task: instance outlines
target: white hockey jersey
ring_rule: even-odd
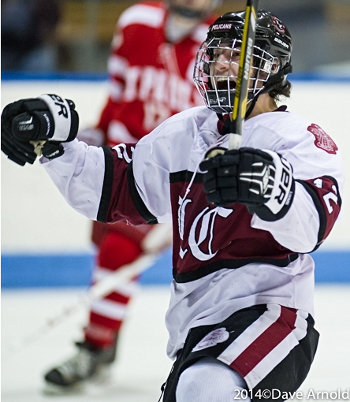
[[[43,164],[61,192],[73,207],[90,218],[109,222],[124,220],[134,224],[173,221],[173,272],[172,295],[166,319],[169,332],[168,355],[173,357],[182,346],[190,328],[220,322],[237,310],[257,304],[275,303],[313,313],[314,263],[309,253],[318,247],[328,235],[340,211],[343,180],[342,165],[337,146],[321,127],[283,110],[261,114],[246,121],[243,128],[242,146],[276,151],[291,163],[296,184],[295,194],[292,205],[285,217],[269,223],[249,213],[244,205],[237,203],[223,207],[217,207],[207,202],[202,186],[202,174],[199,170],[199,165],[210,146],[228,146],[228,137],[219,133],[217,115],[205,107],[196,107],[180,113],[168,119],[135,145],[122,144],[112,148],[93,148],[77,141],[65,144],[65,155]]]

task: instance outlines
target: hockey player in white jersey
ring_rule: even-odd
[[[213,12],[222,0],[166,0],[164,1],[139,1],[129,7],[120,15],[112,42],[111,51],[108,61],[109,83],[109,96],[101,112],[96,126],[81,130],[78,134],[78,139],[86,142],[90,145],[107,145],[112,147],[124,142],[135,143],[168,117],[190,107],[201,105],[201,99],[192,80],[192,72],[196,51],[205,38],[206,32],[217,17]],[[137,288],[138,277],[132,277],[127,283],[113,288],[102,296],[93,300],[89,307],[89,313],[74,354],[50,368],[44,375],[47,385],[66,390],[94,377],[110,367],[116,357],[120,336],[130,303]],[[155,235],[154,225],[139,225],[135,226],[119,221],[109,225],[94,220],[92,226],[91,239],[96,249],[96,256],[90,282],[93,286],[102,278],[112,277],[120,268],[137,260],[145,251],[145,241]],[[165,240],[159,247],[159,251],[167,245]]]
[[[289,97],[291,86],[286,76],[291,72],[291,36],[283,22],[269,12],[258,11],[256,35],[249,85],[249,103],[242,136],[242,147],[238,150],[227,150],[229,138],[229,116],[235,91],[245,12],[224,14],[210,28],[206,40],[198,51],[193,78],[207,106],[186,110],[166,120],[135,146],[124,144],[113,147],[95,148],[75,140],[77,116],[73,103],[55,95],[45,95],[38,98],[21,100],[7,106],[2,115],[3,151],[18,164],[33,163],[36,157],[31,141],[43,140],[40,162],[71,206],[89,218],[109,222],[126,219],[133,224],[173,222],[173,271],[172,294],[166,320],[169,333],[168,356],[176,361],[164,387],[163,400],[167,402],[287,400],[306,378],[317,348],[318,333],[314,327],[313,289],[314,285],[314,263],[310,253],[319,247],[331,231],[340,211],[343,176],[338,148],[329,135],[315,122],[303,119],[277,104],[281,95]],[[224,153],[208,159],[208,151],[218,147],[225,149]]]

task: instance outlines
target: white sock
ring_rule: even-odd
[[[250,402],[249,394],[246,391],[246,384],[244,380],[240,375],[223,363],[214,358],[208,357],[201,359],[186,369],[180,376],[176,391],[176,402],[231,402],[235,401],[242,402]]]

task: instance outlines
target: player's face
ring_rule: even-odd
[[[212,59],[210,63],[212,82],[217,89],[228,89],[226,88],[234,89],[236,85],[239,67],[240,55],[240,47],[232,47],[227,44],[223,43],[218,48],[214,49]],[[259,89],[267,79],[272,68],[272,72],[278,71],[278,66],[274,67],[278,60],[273,63],[264,63],[268,66],[269,70],[267,71],[261,68],[257,69],[256,65],[259,65],[259,61],[253,55],[253,62],[250,69],[249,75],[250,79],[249,83],[249,87],[251,90],[254,86]]]
[[[213,54],[212,59],[210,63],[210,74],[214,82],[212,82],[213,86],[219,89],[227,89],[229,84],[231,88],[235,88],[238,72],[239,66],[240,52],[240,48],[233,49],[229,46],[221,43],[221,46],[213,50]]]

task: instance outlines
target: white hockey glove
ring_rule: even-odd
[[[36,157],[42,155],[50,159],[57,157],[63,154],[64,150],[61,143],[71,141],[76,137],[79,124],[79,119],[74,103],[70,100],[64,99],[57,95],[47,94],[37,98],[23,99],[12,103],[6,106],[3,111],[1,116],[2,140],[1,149],[7,155],[9,159],[22,166],[26,163],[34,163]]]
[[[275,152],[249,148],[241,148],[237,150],[229,150],[223,153],[204,160],[199,167],[204,172],[203,178],[204,190],[209,202],[222,206],[236,202],[245,204],[251,213],[256,213],[261,219],[269,221],[277,220],[283,217],[290,208],[293,198],[295,185],[291,165]]]

